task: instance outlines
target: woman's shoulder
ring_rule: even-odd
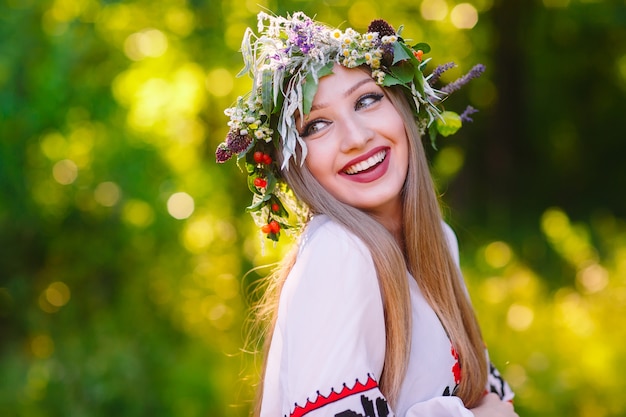
[[[296,260],[285,282],[284,293],[288,299],[303,293],[306,299],[317,293],[324,294],[322,298],[328,297],[327,293],[331,287],[336,295],[345,292],[357,295],[362,291],[378,291],[378,284],[375,266],[371,253],[363,241],[344,227],[327,216],[317,216],[308,223],[301,237]]]
[[[362,240],[352,232],[326,215],[315,215],[307,224],[300,239],[299,246],[299,257],[307,252],[312,251],[321,252],[321,256],[325,256],[330,259],[342,256],[365,258],[371,258],[370,251]]]

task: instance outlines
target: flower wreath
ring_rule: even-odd
[[[307,217],[306,207],[300,205],[281,175],[281,171],[289,168],[290,159],[297,160],[296,149],[300,148],[300,164],[306,159],[307,148],[296,127],[295,114],[308,114],[321,77],[331,74],[333,65],[337,63],[349,68],[367,65],[377,84],[384,87],[399,85],[405,87],[413,101],[416,120],[422,134],[429,133],[432,146],[436,149],[435,141],[438,134],[445,136],[455,133],[475,110],[469,105],[462,114],[440,109],[440,103],[449,95],[485,71],[480,63],[459,79],[439,89],[434,87],[443,72],[456,65],[449,63],[436,67],[427,77],[422,73],[429,60],[422,57],[431,51],[428,44],[422,42],[410,47],[401,36],[402,27],[397,32],[384,20],[371,21],[367,33],[361,34],[350,28],[344,31],[330,28],[313,20],[300,11],[286,17],[272,16],[262,12],[258,16],[258,37],[249,27],[245,32],[241,48],[245,65],[238,76],[249,73],[253,80],[252,91],[245,97],[239,97],[235,105],[224,111],[229,118],[227,138],[216,149],[216,161],[221,164],[236,155],[238,162],[244,163],[248,177],[248,186],[253,195],[252,203],[247,209],[270,240],[278,241],[281,231],[298,227]],[[279,140],[282,146],[282,166],[278,166],[276,160]],[[297,226],[291,226],[290,216],[295,217]]]

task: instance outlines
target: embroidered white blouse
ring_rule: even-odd
[[[385,349],[385,330],[381,294],[371,254],[362,241],[324,215],[312,218],[303,234],[297,260],[285,283],[281,294],[277,319],[268,356],[261,410],[261,417],[318,417],[322,416],[351,417],[363,416],[376,417],[402,416],[407,417],[474,417],[459,398],[450,395],[459,381],[458,358],[440,321],[422,295],[416,282],[408,274],[412,312],[411,348],[407,372],[395,409],[391,411],[377,384],[383,368]],[[487,390],[498,393],[504,400],[511,400],[514,394],[491,365]],[[458,264],[458,245],[453,231],[444,223],[444,229],[452,255]]]

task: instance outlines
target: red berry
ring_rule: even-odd
[[[262,157],[262,162],[267,165],[270,165],[272,162],[272,158],[267,154],[263,154]]]
[[[257,151],[253,153],[253,158],[256,163],[261,163],[263,162],[263,158],[264,154],[262,152],[258,151]]]
[[[268,224],[267,224],[263,226],[262,225],[261,229],[263,233],[268,234],[271,232],[271,226]]]
[[[267,183],[267,182],[265,179],[256,177],[254,180],[254,185],[257,187],[262,188],[266,187]]]
[[[269,225],[271,232],[276,234],[277,233],[280,231],[280,226],[278,222],[274,220],[270,221]]]
[[[424,52],[422,50],[418,50],[413,52],[414,56],[421,62],[422,61],[422,57]]]
[[[280,207],[277,203],[273,203],[271,206],[271,210],[274,212],[276,212],[280,211]]]

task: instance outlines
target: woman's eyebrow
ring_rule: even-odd
[[[350,95],[360,87],[365,84],[369,82],[374,82],[374,78],[368,77],[363,79],[356,83],[348,89],[343,93],[343,97],[347,97]],[[312,105],[310,112],[311,111],[318,110],[322,108],[327,107],[331,104],[328,103],[319,103]]]

